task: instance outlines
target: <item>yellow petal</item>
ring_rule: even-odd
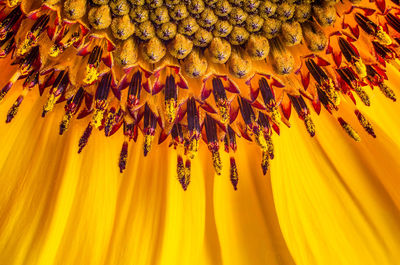
[[[322,111],[320,118],[316,119],[316,139],[309,138],[301,121],[294,119],[292,128],[283,130],[279,139],[279,146],[271,173],[276,207],[280,225],[286,241],[296,263],[301,264],[395,264],[400,257],[400,240],[397,235],[400,231],[399,214],[398,208],[382,180],[389,177],[393,186],[398,187],[399,180],[387,175],[400,176],[400,162],[394,155],[400,151],[399,146],[380,136],[382,131],[377,131],[378,137],[375,141],[365,133],[361,132],[362,142],[357,144],[339,127],[336,119]],[[355,127],[360,131],[362,126]]]
[[[249,143],[242,140],[239,141],[237,162],[239,177],[238,189],[235,193],[229,180],[229,158],[225,153],[222,157],[225,163],[222,174],[219,176],[215,175],[213,196],[214,198],[214,212],[216,225],[219,239],[223,264],[293,264],[293,260],[284,240],[282,234],[276,214],[272,193],[271,183],[269,175],[263,176],[261,168],[261,161],[262,155],[259,147],[254,144],[249,145]],[[208,188],[213,188],[211,183]],[[212,181],[211,175],[208,180]]]

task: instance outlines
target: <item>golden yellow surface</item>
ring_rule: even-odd
[[[191,183],[185,193],[176,178],[176,153],[165,144],[153,149],[145,159],[142,150],[143,137],[139,137],[138,144],[129,144],[128,167],[122,175],[116,165],[123,139],[121,132],[107,139],[102,132],[95,130],[82,154],[77,154],[79,139],[90,119],[73,122],[63,137],[58,135],[58,126],[64,114],[62,107],[58,106],[44,118],[40,117],[46,98],[40,97],[36,89],[26,96],[15,119],[10,124],[0,123],[0,264],[14,265],[49,264],[135,264],[226,264],[230,265],[273,264],[294,264],[309,265],[350,264],[355,265],[398,264],[400,257],[400,158],[400,107],[383,96],[377,88],[371,92],[371,108],[357,102],[358,107],[371,122],[377,135],[375,140],[363,131],[349,105],[345,105],[340,113],[359,133],[362,139],[359,144],[352,140],[340,126],[335,118],[322,111],[320,117],[311,114],[316,130],[315,138],[309,137],[302,121],[293,116],[291,129],[281,126],[281,136],[273,135],[276,156],[271,162],[270,174],[263,176],[257,157],[261,157],[261,150],[255,145],[239,139],[236,159],[239,177],[238,191],[234,191],[229,180],[229,156],[221,150],[223,168],[220,177],[213,172],[211,155],[204,143],[192,165]],[[8,109],[18,96],[18,89],[12,89],[0,106],[0,114],[4,119]],[[398,94],[399,74],[391,70],[393,88]]]

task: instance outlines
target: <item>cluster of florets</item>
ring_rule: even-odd
[[[310,49],[315,51],[324,49],[327,41],[320,26],[329,25],[335,21],[336,11],[334,6],[336,1],[290,0],[286,1],[266,0],[262,1],[256,0],[93,0],[89,2],[85,0],[67,0],[63,2],[64,16],[71,20],[86,19],[93,29],[100,30],[111,29],[112,37],[117,40],[118,49],[116,55],[117,62],[124,66],[134,64],[138,57],[136,50],[140,50],[143,59],[149,63],[156,63],[163,59],[168,53],[174,58],[178,59],[185,72],[191,77],[198,77],[204,75],[207,69],[208,63],[224,64],[228,62],[230,73],[239,78],[247,75],[251,68],[251,61],[267,59],[271,49],[272,57],[279,57],[282,52],[281,44],[285,46],[298,45],[304,38]],[[271,58],[278,73],[285,74],[288,69],[282,69],[278,58]],[[270,42],[271,39],[279,39],[280,43]]]

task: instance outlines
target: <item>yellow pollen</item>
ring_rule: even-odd
[[[115,116],[112,112],[109,112],[106,118],[106,126],[111,126],[113,124]]]
[[[361,58],[360,58],[355,61],[354,66],[356,70],[356,71],[360,78],[363,78],[367,76],[367,70],[365,64],[363,63]]]
[[[150,152],[152,146],[153,138],[154,140],[154,135],[148,134],[146,134],[144,138],[144,143],[143,147],[145,152],[146,153]]]
[[[69,127],[69,126],[72,116],[70,113],[68,113],[64,115],[60,125],[63,129],[63,131],[66,131]]]
[[[319,86],[325,93],[327,97],[331,100],[334,105],[337,106],[340,104],[340,98],[338,93],[335,88],[333,81],[329,78],[325,84],[326,85]]]
[[[1,92],[0,93],[0,101],[2,101],[5,96],[5,95],[8,93],[3,91]]]
[[[279,126],[280,125],[281,117],[280,112],[279,112],[277,107],[275,105],[273,108],[272,106],[271,113],[271,119],[275,124]]]
[[[261,165],[263,169],[264,174],[266,174],[267,170],[268,172],[269,166],[269,157],[267,152],[263,152],[262,155],[262,160]]]
[[[199,145],[199,140],[197,138],[193,137],[190,141],[189,143],[188,152],[187,156],[191,159],[195,158],[196,155],[198,151]]]
[[[365,117],[366,116],[360,115],[359,118],[360,123],[365,130],[370,133],[373,133],[374,131],[372,125]]]
[[[174,98],[170,98],[172,99],[166,100],[165,105],[166,103],[166,114],[167,118],[170,123],[174,121],[176,117],[177,111],[177,103],[175,99]]]
[[[267,145],[267,151],[269,155],[271,158],[274,157],[274,146],[272,141],[272,137],[268,135],[268,136],[265,137],[265,138]]]
[[[21,1],[22,0],[8,0],[8,4],[10,8],[11,7],[12,8],[17,6]]]
[[[376,34],[376,37],[379,42],[384,45],[390,45],[392,44],[392,40],[388,34],[383,30],[381,26],[378,26],[378,30]]]
[[[32,39],[27,36],[33,33],[29,32],[28,32],[25,38],[17,50],[17,56],[22,56],[28,53],[34,45],[36,43]]]
[[[380,89],[383,94],[388,98],[394,101],[396,101],[396,99],[397,99],[395,94],[393,90],[386,85],[385,83],[381,83],[379,86]]]
[[[60,48],[56,45],[54,45],[50,48],[49,55],[52,57],[57,57],[61,52]]]
[[[120,156],[120,163],[122,164],[126,164],[127,160],[127,154],[122,154],[124,155]]]
[[[356,87],[355,85],[354,90],[361,100],[366,106],[370,106],[370,100],[368,94],[361,88],[363,87],[357,86]]]
[[[70,39],[63,45],[64,49],[68,48],[69,47],[75,43],[78,39],[77,37],[73,37]]]
[[[268,150],[268,145],[266,140],[262,132],[258,131],[255,135],[255,139],[256,143],[260,146],[263,151],[264,151]]]
[[[18,102],[15,102],[9,110],[7,116],[13,117],[17,114],[19,107],[20,103],[19,105]]]
[[[184,163],[182,162],[180,163],[178,163],[177,166],[177,170],[178,180],[181,181],[185,179],[185,170]]]
[[[357,142],[361,141],[361,139],[357,132],[349,125],[350,124],[345,123],[343,124],[342,125],[343,129],[345,130],[347,134]]]
[[[237,183],[239,179],[238,177],[238,173],[237,166],[235,165],[233,166],[231,166],[230,174],[231,182],[235,182]]]
[[[95,66],[87,65],[86,70],[86,76],[84,80],[85,85],[86,84],[90,84],[94,82],[94,81],[98,79],[99,74]]]
[[[226,101],[222,101],[224,102],[218,102],[219,114],[222,123],[227,124],[229,121],[230,120],[228,107],[227,106]]]
[[[97,109],[96,107],[92,120],[92,122],[95,127],[95,128],[99,128],[102,124],[102,122],[104,115],[104,109]]]
[[[334,83],[333,83],[332,79],[329,79],[330,97],[331,101],[333,102],[335,106],[339,106],[340,102],[340,98],[339,95],[335,89]]]
[[[310,136],[314,136],[315,134],[315,126],[312,120],[310,115],[308,113],[306,116],[305,114],[304,121],[305,125],[308,132],[309,132]]]
[[[212,154],[213,165],[216,173],[217,175],[221,175],[222,168],[222,164],[219,151],[213,151]]]
[[[54,97],[56,96],[52,93],[49,97],[43,108],[44,113],[45,112],[49,112],[52,111],[56,102],[58,97]]]
[[[187,185],[189,184],[191,175],[190,168],[186,167],[184,168],[185,184]]]

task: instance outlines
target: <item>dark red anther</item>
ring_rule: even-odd
[[[329,79],[329,78],[322,68],[311,59],[307,59],[306,64],[306,66],[312,75],[313,77],[319,85],[323,85],[325,83],[323,82]]]
[[[164,94],[165,94],[165,101],[172,99],[177,100],[177,89],[175,79],[173,75],[168,75],[166,79]]]
[[[388,23],[393,29],[399,33],[400,33],[400,19],[396,16],[395,16],[390,13],[388,13],[385,18]]]
[[[13,86],[13,82],[10,81],[1,89],[0,94],[0,100],[2,100],[11,88]]]
[[[69,84],[69,77],[68,72],[63,70],[58,75],[54,83],[50,92],[51,94],[50,96],[54,102],[50,103],[50,107],[46,107],[46,104],[43,109],[42,116],[44,118],[47,113],[47,112],[51,111],[55,103],[58,99],[60,96],[65,90]]]
[[[207,113],[205,120],[205,128],[206,132],[207,142],[209,144],[209,148],[210,148],[214,149],[210,151],[218,151],[219,146],[218,142],[217,129],[216,121],[210,116]],[[211,148],[210,145],[213,145]]]
[[[190,182],[191,178],[191,161],[188,159],[186,159],[185,164],[185,172],[186,184],[185,182],[186,190]]]
[[[128,142],[126,141],[124,141],[120,154],[119,162],[120,174],[121,172],[122,174],[126,167],[128,154]]]
[[[333,109],[338,110],[338,107],[334,105],[334,104],[320,88],[317,88],[317,92],[319,101],[320,101],[327,111],[331,113],[331,112]]]
[[[373,46],[376,53],[385,60],[392,59],[396,58],[395,57],[395,55],[393,51],[389,48],[376,41],[372,41]]]
[[[84,132],[82,136],[79,141],[79,146],[78,153],[82,153],[81,152],[88,142],[90,136],[92,132],[93,126],[89,123]]]
[[[178,143],[182,143],[183,141],[183,133],[181,124],[177,123],[175,123],[172,128],[171,131],[171,135],[174,141],[176,141]]]
[[[41,73],[41,75],[45,75],[45,77],[43,81],[39,83],[39,90],[40,96],[42,96],[46,88],[52,85],[54,82],[56,78],[55,73],[57,71],[51,70],[50,71],[43,73]]]
[[[34,24],[31,29],[30,32],[37,32],[37,36],[39,35],[45,30],[48,23],[50,19],[50,16],[48,15],[41,15],[43,16],[39,17]]]
[[[128,124],[124,122],[123,127],[123,131],[124,135],[129,137],[129,140],[133,139],[136,142],[138,134],[138,127],[134,124],[132,123]]]
[[[343,118],[339,117],[338,119],[338,123],[339,122],[341,126],[347,125],[348,123],[346,121],[345,122]]]
[[[152,112],[150,108],[146,103],[144,113],[144,127],[145,129],[149,128],[150,129],[155,130],[157,122],[157,119],[153,112]]]
[[[360,123],[367,133],[371,135],[374,138],[376,138],[376,135],[373,128],[371,124],[367,119],[359,110],[355,110],[355,114],[357,117]]]
[[[253,122],[255,119],[255,115],[254,111],[251,106],[249,102],[245,99],[241,97],[239,97],[238,100],[240,108],[240,111],[244,121],[247,124],[245,125],[251,126]]]
[[[236,135],[235,131],[232,129],[230,125],[227,126],[227,131],[224,138],[224,148],[227,153],[229,153],[229,149],[230,149],[234,152],[236,152],[237,148]]]
[[[194,131],[199,132],[200,132],[200,128],[199,115],[196,106],[196,100],[192,97],[187,100],[187,111],[188,131],[191,133],[193,133]]]
[[[32,66],[35,61],[39,58],[39,46],[34,46],[29,53],[21,60],[20,64],[21,66],[25,65]]]
[[[368,34],[376,36],[374,35],[376,34],[378,27],[379,26],[362,14],[358,12],[354,15],[355,20],[360,27]]]
[[[384,77],[379,74],[375,69],[375,68],[370,65],[366,65],[367,74],[367,78],[371,85],[376,86],[383,82],[384,78]]]
[[[16,23],[18,22],[22,15],[22,10],[21,12],[20,6],[18,6],[12,10],[4,19],[1,23],[0,26],[0,39],[6,38],[4,37],[9,34]]]
[[[141,88],[142,84],[142,75],[140,71],[139,70],[134,74],[133,75],[131,81],[129,85],[128,95],[128,99],[127,103],[129,108],[131,108],[139,103],[140,97]]]
[[[184,171],[184,166],[183,159],[179,154],[177,157],[177,171],[178,179],[184,190],[186,190],[185,185],[184,187],[185,182]]]
[[[26,87],[31,88],[38,84],[39,80],[38,81],[39,76],[39,72],[35,71],[32,71],[26,78],[23,84],[23,87],[26,88]]]
[[[224,148],[225,152],[229,153],[229,137],[227,133],[224,137],[223,142],[224,140]]]
[[[19,107],[22,102],[24,98],[24,96],[20,95],[14,103],[8,112],[6,120],[6,124],[7,123],[11,122],[14,117],[15,117],[18,112]]]
[[[146,103],[144,113],[144,134],[145,138],[144,143],[144,156],[148,156],[147,155],[151,148],[151,144],[155,133],[157,123],[157,119],[155,115],[151,110],[149,106]]]
[[[225,124],[229,123],[230,119],[229,115],[230,113],[230,107],[228,103],[225,88],[220,77],[216,77],[212,79],[212,83],[213,89],[212,89],[215,101],[216,104],[219,110],[220,120],[221,122]]]
[[[229,137],[229,145],[232,151],[233,150],[235,153],[237,149],[236,134],[232,128],[230,127],[232,126],[228,126],[227,133],[227,134]]]
[[[354,72],[349,68],[339,68],[341,69],[336,69],[337,72],[342,79],[351,87],[353,87],[354,84],[353,83],[358,81],[358,79]]]
[[[111,86],[112,76],[111,72],[109,72],[103,76],[100,82],[96,91],[95,98],[97,101],[105,100],[109,97],[108,96]]]
[[[18,60],[14,63],[18,63],[20,66],[20,67],[22,74],[27,74],[30,70],[31,72],[32,68],[37,61],[38,60],[40,59],[39,54],[39,46],[34,46],[27,55],[21,59]]]
[[[361,138],[356,131],[352,128],[350,124],[349,124],[340,117],[339,116],[338,120],[340,124],[345,131],[351,138],[357,142],[361,141]]]
[[[88,64],[90,65],[92,65],[97,68],[100,63],[103,51],[101,47],[97,45],[96,45],[91,52],[90,57],[89,55]]]
[[[184,165],[183,158],[179,155],[178,154],[177,161],[177,171],[178,179],[184,191],[186,191],[188,186],[190,182],[190,176],[191,164],[190,160],[186,160],[185,164]]]
[[[302,96],[301,95],[297,96],[288,95],[292,103],[294,108],[298,114],[300,118],[304,119],[305,115],[309,113],[309,110]]]
[[[83,100],[85,91],[83,87],[80,87],[78,90],[65,107],[65,110],[70,112],[74,114],[75,113],[76,113]]]
[[[369,106],[370,105],[370,101],[368,95],[364,92],[366,91],[362,90],[361,86],[366,85],[366,84],[359,81],[358,76],[354,73],[352,69],[348,68],[343,68],[339,69],[335,69],[341,78],[347,85],[349,87],[353,89],[357,94],[365,105]],[[345,84],[343,87],[342,85],[342,91],[344,86],[346,89],[346,85]]]
[[[8,32],[4,39],[0,41],[0,58],[3,58],[7,56],[15,47],[15,41],[14,34],[16,33],[9,31],[11,32]]]
[[[52,91],[51,91],[55,96],[59,96],[60,94],[64,92],[67,87],[69,83],[69,77],[68,72],[64,71],[61,71],[57,77],[55,83],[53,84]]]
[[[213,93],[215,100],[218,104],[219,101],[226,101],[227,99],[226,92],[222,82],[221,79],[216,77],[217,78],[213,78],[212,83],[213,89]]]
[[[258,117],[257,122],[261,127],[263,129],[264,133],[268,133],[271,127],[270,124],[268,117],[264,113],[260,112],[259,113]]]
[[[271,107],[275,105],[275,97],[273,92],[266,79],[267,78],[262,77],[259,81],[259,89],[261,93],[263,100],[266,106],[271,106]]]
[[[66,71],[65,70],[61,70],[63,71],[60,71],[55,79],[55,80],[52,86],[52,89],[56,88],[61,82]]]
[[[342,37],[339,37],[339,47],[347,61],[351,63],[355,60],[353,59],[358,59],[360,56],[358,54],[350,44],[347,40]]]
[[[262,154],[261,169],[262,167],[263,175],[266,175],[268,171],[269,167],[269,158],[268,153],[264,151]]]
[[[64,108],[65,110],[65,115],[63,119],[60,124],[59,130],[59,134],[62,135],[68,128],[72,115],[76,114],[83,100],[84,96],[84,91],[83,87],[80,87],[74,96],[70,97],[67,101]]]
[[[104,130],[105,136],[110,136],[111,131],[113,126],[114,126],[116,118],[116,109],[114,107],[110,107],[112,108],[108,111],[105,121]]]
[[[239,180],[238,176],[238,172],[235,160],[232,156],[230,159],[230,179],[233,186],[234,190],[237,190],[238,180]]]

